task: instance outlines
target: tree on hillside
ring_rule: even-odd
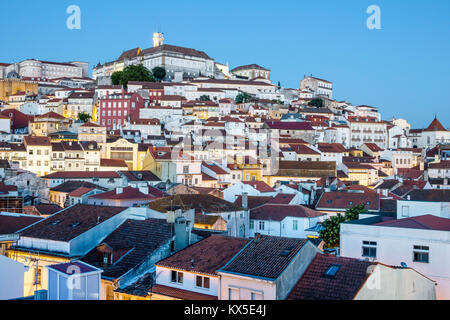
[[[308,105],[311,106],[319,108],[321,108],[324,106],[324,102],[323,99],[319,98],[315,98],[310,101]]]
[[[211,101],[210,96],[208,95],[203,95],[199,97],[199,101]]]
[[[131,65],[126,67],[122,72],[116,72],[111,76],[111,80],[114,85],[122,85],[126,88],[129,81],[153,82],[155,82],[155,79],[152,74],[147,68],[142,65]]]
[[[161,67],[155,67],[152,71],[153,76],[155,79],[156,80],[160,82],[165,78],[167,73],[165,69]]]
[[[357,220],[359,219],[359,215],[367,211],[364,204],[348,209],[344,215],[339,214],[330,218],[326,220],[322,223],[323,230],[320,232],[320,236],[325,243],[325,248],[334,248],[340,246],[340,224],[346,222]]]
[[[244,92],[237,95],[235,100],[237,104],[239,104],[249,102],[252,98],[248,93]]]
[[[85,123],[89,121],[91,118],[91,116],[87,113],[83,112],[78,114],[78,119],[83,122]]]

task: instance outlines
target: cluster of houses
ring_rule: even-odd
[[[423,300],[450,299],[450,273],[446,267],[450,254],[450,132],[435,116],[427,128],[415,129],[404,119],[384,120],[376,107],[333,100],[333,82],[306,75],[297,89],[284,88],[271,82],[269,69],[253,64],[229,70],[228,66],[216,62],[202,51],[163,44],[163,35],[155,34],[153,48],[127,50],[115,61],[96,65],[92,79],[87,77],[84,63],[55,63],[32,60],[17,64],[0,64],[0,218],[0,299],[77,300],[297,300],[410,299]],[[161,82],[129,81],[126,87],[111,84],[111,73],[137,63],[149,68],[161,66],[168,72]],[[324,222],[362,204],[366,208],[357,220],[342,222],[338,233],[340,245],[331,249],[323,238]],[[6,84],[18,90],[5,92]]]

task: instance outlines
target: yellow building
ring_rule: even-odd
[[[31,82],[27,81],[17,80],[7,79],[9,80],[0,80],[0,100],[7,101],[9,96],[16,93],[20,91],[36,94],[38,93],[38,83],[36,82]]]
[[[51,254],[47,255],[42,253],[34,253],[30,251],[26,251],[11,249],[7,250],[7,257],[23,264],[29,268],[24,275],[24,296],[26,297],[34,295],[34,292],[38,290],[48,290],[48,282],[46,266],[70,262],[70,259],[62,256],[52,255]]]
[[[129,170],[137,171],[139,166],[138,163],[138,144],[129,141],[123,138],[118,138],[117,140],[105,143],[102,152],[102,159],[115,159],[124,160],[128,166]]]

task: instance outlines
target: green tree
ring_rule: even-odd
[[[339,214],[330,218],[326,220],[322,223],[323,230],[320,232],[320,236],[325,243],[325,248],[334,248],[340,246],[340,224],[342,223],[359,219],[359,215],[362,213],[367,212],[365,208],[365,204],[362,204],[349,209],[348,209],[344,215]]]
[[[111,75],[111,80],[113,85],[121,85],[123,81],[122,82],[122,78],[123,72],[119,71],[115,72]]]
[[[252,98],[248,93],[244,92],[237,95],[235,100],[237,104],[246,103],[246,102],[250,102],[251,98]]]
[[[122,85],[126,88],[129,81],[153,82],[155,82],[155,79],[152,74],[147,68],[142,65],[131,65],[126,67],[123,71],[112,73],[111,80],[114,85]]]
[[[199,101],[211,101],[210,96],[208,95],[202,95],[201,97],[200,95]]]
[[[153,76],[157,81],[161,82],[166,76],[166,74],[167,74],[165,69],[161,67],[155,67],[152,71]]]
[[[85,123],[89,121],[91,118],[91,116],[87,113],[83,112],[78,114],[78,119],[83,122]]]
[[[319,108],[321,108],[324,106],[324,102],[323,99],[319,98],[315,98],[310,101],[308,105],[311,106]]]

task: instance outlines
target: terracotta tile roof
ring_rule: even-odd
[[[435,118],[428,127],[428,128],[423,131],[447,131],[443,125],[440,122],[437,118]]]
[[[408,195],[412,201],[420,201],[441,202],[450,202],[450,190],[442,189],[434,189],[430,190],[415,190],[411,191]]]
[[[375,226],[392,227],[399,228],[422,229],[440,231],[450,231],[450,219],[438,217],[433,215],[424,215],[420,216],[395,220],[391,220],[375,224]]]
[[[149,171],[119,171],[120,174],[124,175],[127,179],[129,181],[161,181],[161,179],[156,176],[153,172]]]
[[[196,301],[199,300],[218,300],[217,296],[213,296],[194,292],[176,288],[166,286],[157,284],[159,285],[152,286],[154,287],[151,290],[152,293],[171,297],[182,300]]]
[[[63,208],[55,204],[40,204],[34,206],[39,213],[39,214],[44,215],[51,215],[62,210]]]
[[[155,264],[157,266],[159,266],[179,270],[216,276],[216,271],[222,267],[238,253],[250,240],[241,238],[230,237],[226,236],[213,235],[195,244],[190,246],[183,250]]]
[[[270,196],[248,196],[248,208],[251,209],[258,207],[274,199]],[[242,206],[242,197],[243,196],[239,195],[234,203],[235,205]]]
[[[68,194],[69,197],[80,197],[85,194],[93,190],[95,190],[95,188],[83,187],[81,187],[73,191]]]
[[[49,112],[44,114],[35,116],[35,120],[38,119],[51,118],[58,119],[63,120],[61,119],[66,119],[66,118],[59,114],[54,112]]]
[[[42,220],[42,218],[40,217],[28,215],[18,215],[0,214],[0,235],[12,234],[22,229],[31,225],[32,224]]]
[[[290,204],[290,202],[294,199],[295,195],[296,194],[284,194],[280,193],[278,194],[267,203],[272,204]]]
[[[428,168],[431,169],[450,169],[450,160],[442,160],[438,163],[432,163],[428,164]]]
[[[295,205],[275,204],[267,203],[250,211],[250,218],[253,220],[263,220],[270,221],[268,220],[281,221],[287,217],[308,218],[318,217],[324,215],[324,213],[316,211],[300,205]]]
[[[223,268],[219,270],[219,272],[240,274],[252,277],[266,278],[273,281],[278,278],[305,244],[309,241],[305,239],[299,239],[268,236],[260,236],[260,238],[253,240]]]
[[[101,223],[113,217],[126,209],[121,207],[112,207],[92,206],[79,204],[61,211],[50,217],[24,230],[21,234],[24,237],[43,239],[58,241],[69,241],[73,239]]]
[[[100,159],[100,166],[103,167],[109,167],[118,168],[116,167],[124,168],[128,168],[128,166],[125,161],[126,160],[116,159]]]
[[[290,146],[290,150],[291,149],[300,155],[320,155],[320,152],[318,152],[312,149],[305,145],[299,144],[301,145],[295,145],[291,144]]]
[[[264,182],[262,181],[243,181],[242,183],[246,185],[249,185],[260,192],[264,193],[275,192],[275,190]]]
[[[230,173],[224,170],[216,164],[203,161],[202,164],[202,166],[204,166],[214,172],[219,175],[223,175],[228,174]]]
[[[72,179],[94,178],[120,178],[120,176],[117,172],[113,171],[99,171],[95,172],[71,171],[73,172],[68,171],[62,172],[63,171],[59,172],[56,172],[43,177],[41,178],[46,179],[69,179],[74,178]]]
[[[51,146],[51,143],[49,138],[48,137],[34,136],[25,136],[24,139],[24,144],[27,146]]]
[[[163,196],[168,195],[163,192],[155,188],[149,187],[149,193],[148,195],[141,192],[138,188],[134,188],[130,186],[123,188],[122,193],[117,194],[117,189],[94,195],[90,196],[89,198],[97,199],[124,200],[146,200],[150,201]]]
[[[347,151],[343,145],[338,143],[318,143],[318,148],[321,152],[334,153],[343,153]]]
[[[181,207],[185,211],[192,209],[195,209],[195,213],[214,213],[231,212],[238,211],[242,210],[240,206],[229,202],[211,195],[200,194],[196,194],[182,195],[180,194],[156,200],[149,203],[149,208],[164,213],[172,207]]]
[[[256,64],[251,64],[247,65],[239,66],[229,71],[232,72],[233,72],[241,70],[246,70],[253,69],[260,70],[269,71],[271,70],[262,67]]]
[[[86,181],[75,181],[69,180],[55,187],[50,189],[50,191],[57,192],[67,193],[69,194],[83,187],[84,188],[97,189],[102,191],[106,191],[107,189]]]
[[[375,211],[379,211],[379,195],[376,193],[371,193],[363,192],[365,193],[355,192],[324,192],[316,206],[316,210],[325,209],[346,210],[361,204],[365,204],[367,210]]]
[[[353,300],[356,295],[365,282],[369,275],[368,270],[369,266],[374,265],[374,263],[351,258],[339,257],[329,255],[317,254],[308,267],[302,276],[298,281],[288,296],[286,300]],[[339,266],[339,270],[334,277],[326,277],[325,273],[331,265],[335,265]]]
[[[365,144],[369,149],[370,150],[374,152],[384,151],[383,150],[383,149],[379,147],[376,143],[365,143]]]
[[[109,235],[106,239],[102,241],[101,245],[105,244],[112,250],[113,256],[113,265],[103,266],[103,257],[97,247],[90,251],[82,260],[83,261],[97,267],[103,269],[102,276],[114,278],[118,278],[132,269],[142,264],[157,250],[163,245],[169,242],[173,237],[173,224],[168,223],[163,219],[131,220],[126,221],[118,228]]]
[[[314,130],[309,122],[292,122],[272,121],[266,121],[265,124],[267,125],[269,129],[288,130]]]

